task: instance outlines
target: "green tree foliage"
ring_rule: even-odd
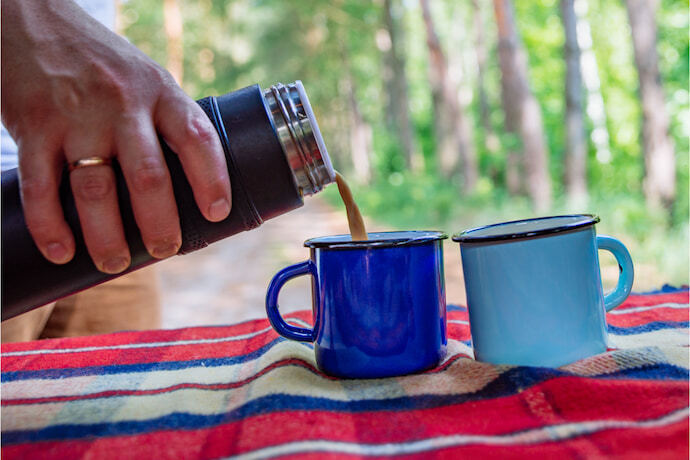
[[[424,156],[424,172],[407,172],[399,143],[387,122],[383,73],[383,0],[303,0],[298,2],[275,0],[179,0],[184,19],[184,88],[193,98],[221,94],[256,82],[263,86],[301,79],[305,84],[336,166],[347,174],[351,167],[348,132],[350,108],[345,89],[347,78],[353,79],[357,104],[373,133],[372,184],[354,189],[366,214],[391,225],[423,228],[439,227],[454,230],[510,218],[527,217],[533,213],[525,197],[510,197],[505,189],[505,151],[520,148],[518,140],[504,132],[500,93],[500,74],[496,46],[496,30],[490,4],[478,1],[488,56],[484,82],[492,127],[499,140],[497,149],[488,149],[480,118],[474,40],[475,17],[472,1],[431,1],[437,32],[458,83],[460,101],[473,127],[481,176],[474,196],[461,196],[458,179],[442,180],[437,173],[433,117],[424,26],[418,1],[403,0],[405,48],[411,116],[417,142]],[[657,264],[661,279],[687,283],[688,223],[688,158],[690,127],[688,20],[688,0],[661,0],[657,13],[659,61],[677,160],[678,194],[670,217],[647,212],[641,188],[644,170],[641,146],[641,112],[629,25],[623,1],[589,0],[584,16],[589,23],[610,140],[610,158],[598,158],[591,140],[587,162],[590,203],[587,211],[602,215],[601,229],[625,237],[639,263]],[[564,35],[557,0],[515,1],[517,24],[528,55],[530,84],[541,107],[550,158],[550,172],[556,198],[554,213],[568,211],[563,199],[564,113],[565,64],[563,58]],[[129,0],[121,5],[120,18],[125,35],[149,55],[165,66],[166,52],[161,1]]]

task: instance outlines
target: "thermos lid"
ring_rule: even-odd
[[[302,82],[298,81],[285,85],[279,83],[264,91],[264,96],[280,142],[292,170],[296,185],[301,194],[310,195],[318,192],[326,185],[335,181],[335,173],[316,120]]]

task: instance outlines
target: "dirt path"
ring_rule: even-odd
[[[162,327],[167,328],[228,324],[246,320],[265,317],[265,296],[267,285],[274,274],[284,266],[305,260],[309,257],[308,250],[302,246],[304,240],[314,237],[348,232],[344,210],[336,209],[317,196],[306,199],[304,207],[269,221],[257,229],[234,236],[189,255],[173,258],[157,266],[160,283],[163,308]],[[447,297],[449,303],[465,303],[465,296],[461,276],[459,251],[457,245],[447,240],[444,250]],[[282,312],[293,310],[311,308],[310,281],[306,276],[290,281],[282,290],[280,300]],[[366,217],[368,231],[386,229],[372,224]]]

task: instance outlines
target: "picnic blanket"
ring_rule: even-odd
[[[632,295],[621,307],[608,314],[611,349],[607,352],[557,369],[490,365],[472,360],[467,309],[450,305],[448,311],[448,356],[435,368],[421,374],[374,380],[341,380],[318,372],[311,345],[288,341],[278,336],[264,319],[228,326],[133,332],[2,345],[2,458],[193,458],[298,456],[304,458],[409,456],[413,458],[452,458],[561,457],[688,458],[689,414],[688,367],[688,289],[663,288],[660,292]],[[311,322],[311,311],[289,315],[296,323]]]

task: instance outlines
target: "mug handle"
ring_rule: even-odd
[[[604,297],[604,308],[608,312],[620,305],[626,299],[630,293],[632,288],[634,277],[634,272],[632,260],[628,250],[619,240],[608,236],[598,235],[597,240],[598,249],[602,250],[606,250],[612,253],[616,259],[619,266],[620,273],[617,285],[615,289]]]
[[[316,277],[313,261],[307,260],[307,261],[299,263],[286,267],[281,270],[274,276],[269,285],[266,298],[266,310],[269,321],[275,330],[281,335],[292,340],[307,342],[313,342],[314,338],[314,329],[302,328],[290,325],[281,317],[278,307],[278,298],[280,290],[286,282],[293,278],[309,274]]]

